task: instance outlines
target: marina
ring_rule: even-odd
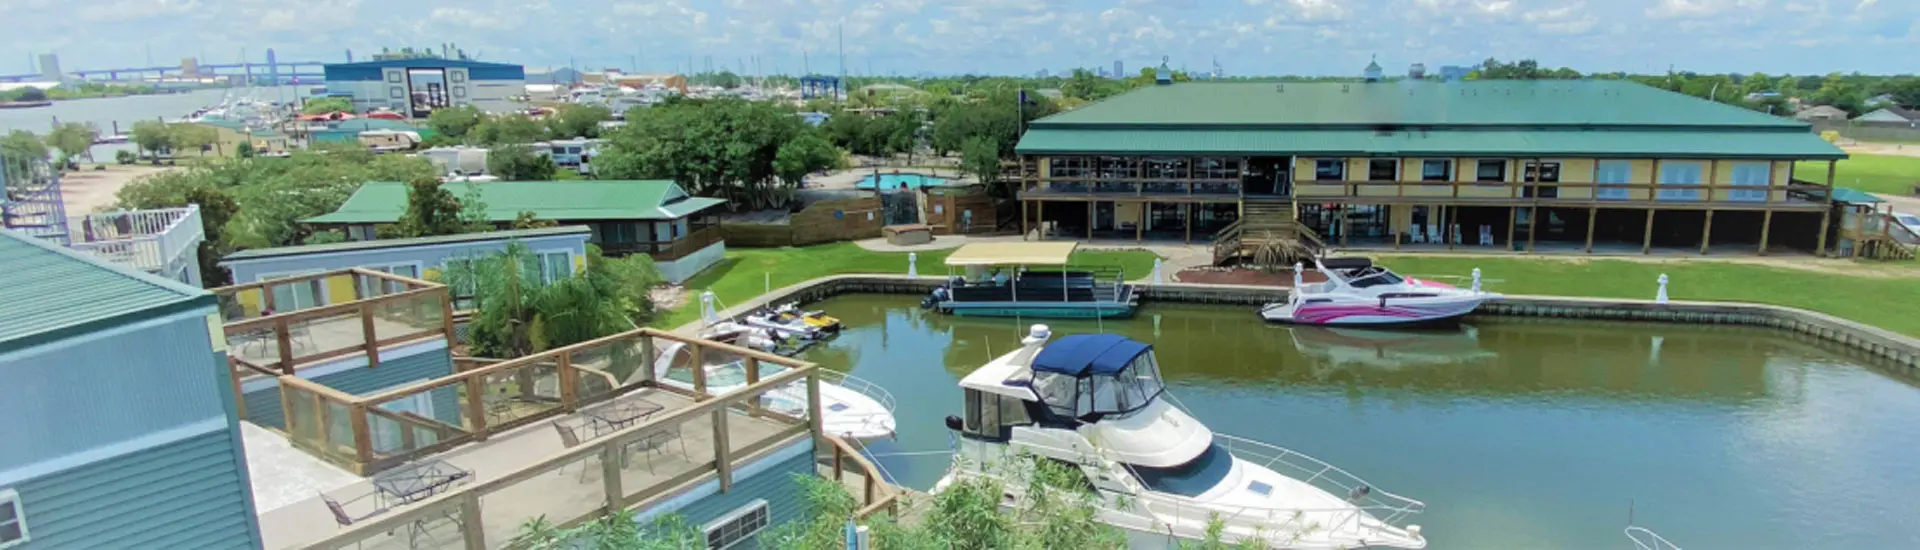
[[[1153,345],[1167,389],[1192,416],[1214,430],[1303,452],[1426,505],[1415,518],[1433,548],[1619,548],[1631,506],[1638,520],[1681,547],[1901,547],[1920,537],[1920,531],[1894,520],[1917,511],[1909,504],[1858,498],[1861,487],[1899,490],[1920,487],[1920,475],[1905,467],[1904,450],[1920,443],[1920,430],[1895,420],[1920,411],[1920,394],[1904,368],[1865,358],[1811,338],[1754,328],[1590,321],[1468,318],[1452,329],[1374,330],[1266,325],[1253,320],[1252,307],[1175,304],[1155,300],[1130,319],[1047,320],[1055,335],[1112,333]],[[799,358],[875,382],[902,402],[926,404],[896,411],[899,436],[868,444],[875,461],[901,486],[925,491],[947,472],[954,440],[943,419],[963,413],[959,380],[990,359],[1013,351],[1034,320],[951,317],[919,310],[910,296],[849,294],[805,305],[839,317],[846,327],[838,338],[803,353]]]

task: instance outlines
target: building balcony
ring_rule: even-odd
[[[1300,199],[1354,198],[1367,203],[1394,204],[1474,204],[1490,206],[1544,206],[1715,208],[1738,209],[1825,209],[1825,186],[1794,180],[1785,185],[1725,185],[1654,183],[1396,181],[1306,181],[1293,183],[1293,197]]]
[[[182,208],[109,212],[89,215],[80,221],[81,234],[72,236],[70,248],[97,256],[126,267],[199,286],[198,248],[206,238],[198,205],[189,205]]]
[[[287,277],[213,289],[220,302],[229,358],[242,373],[263,376],[293,375],[301,368],[363,354],[369,366],[378,366],[381,350],[424,341],[445,341],[452,334],[449,295],[444,285],[364,269],[354,268]]]
[[[261,527],[267,548],[496,548],[508,546],[528,521],[542,518],[553,525],[577,525],[611,510],[646,509],[709,485],[732,492],[736,475],[784,475],[742,469],[754,464],[798,459],[811,453],[813,463],[833,466],[830,476],[842,480],[844,467],[866,485],[863,513],[890,507],[897,493],[847,444],[821,432],[816,418],[819,374],[811,363],[645,328],[516,359],[490,363],[469,363],[458,373],[360,397],[294,379],[282,385],[294,446],[324,453],[334,462],[354,465],[372,477],[261,512]],[[673,342],[685,344],[693,356],[742,360],[745,384],[727,392],[710,391],[700,369],[690,370],[691,385],[654,379],[654,354]],[[407,475],[426,463],[460,475],[442,488],[398,499],[387,480]],[[427,414],[399,411],[407,402],[444,403]],[[345,526],[336,523],[328,501],[341,504],[341,512],[356,519]]]

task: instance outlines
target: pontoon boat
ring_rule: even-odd
[[[824,432],[860,441],[869,441],[894,437],[895,432],[894,401],[890,393],[866,380],[824,369],[818,369],[821,376],[819,413]],[[709,351],[704,354],[706,391],[717,396],[747,386],[746,362],[737,357]],[[691,365],[693,355],[682,343],[664,345],[654,367],[655,380],[663,385],[692,391],[695,387]],[[760,405],[774,412],[798,417],[807,400],[805,382],[801,381],[768,392],[761,398]],[[761,361],[759,375],[764,377],[780,373],[786,367]]]
[[[1131,285],[1125,284],[1124,274],[1119,269],[1067,270],[1069,259],[1077,244],[1070,242],[1048,243],[979,243],[964,245],[944,261],[949,268],[963,268],[964,274],[951,277],[948,284],[938,288],[923,302],[923,307],[960,316],[1067,318],[1113,318],[1131,316],[1137,306],[1138,298]],[[1033,266],[1043,267],[1038,270],[1029,270]]]
[[[1192,539],[1204,539],[1212,520],[1224,521],[1222,536],[1227,542],[1262,541],[1270,547],[1295,549],[1422,548],[1427,544],[1418,526],[1399,523],[1424,509],[1424,504],[1383,491],[1340,469],[1294,451],[1213,432],[1171,402],[1165,393],[1153,350],[1146,344],[1113,335],[1069,335],[1049,344],[1047,327],[1036,324],[1020,349],[999,357],[971,373],[960,382],[964,395],[964,419],[948,418],[949,427],[961,435],[953,467],[934,489],[940,491],[959,480],[978,477],[1018,481],[1033,458],[1053,458],[1078,468],[1100,499],[1098,520],[1129,530]],[[1009,498],[1017,502],[1026,488],[1019,483],[1004,483]]]
[[[1500,294],[1471,290],[1463,290],[1444,283],[1414,279],[1396,274],[1361,257],[1315,259],[1315,268],[1328,280],[1304,284],[1300,266],[1296,266],[1294,287],[1287,301],[1267,304],[1259,309],[1260,316],[1269,321],[1313,325],[1356,325],[1377,326],[1433,324],[1455,321],[1471,312],[1483,302],[1498,298]]]

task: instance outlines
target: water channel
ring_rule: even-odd
[[[1127,321],[1047,321],[1057,335],[1106,331],[1154,344],[1172,395],[1213,430],[1287,447],[1338,465],[1383,489],[1426,502],[1428,511],[1416,517],[1435,548],[1633,548],[1621,533],[1632,507],[1635,521],[1688,548],[1920,548],[1920,468],[1907,463],[1920,438],[1920,388],[1900,375],[1830,347],[1759,329],[1538,320],[1474,320],[1452,331],[1385,332],[1268,326],[1242,307],[1152,304]],[[803,358],[877,382],[898,401],[899,438],[871,445],[881,465],[906,486],[927,490],[946,469],[949,440],[942,418],[961,413],[957,380],[993,355],[1012,351],[1029,321],[949,318],[920,311],[915,296],[852,295],[813,304],[848,323],[842,336]]]

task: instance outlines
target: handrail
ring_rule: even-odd
[[[1637,526],[1628,526],[1623,530],[1626,535],[1636,546],[1640,550],[1681,550],[1679,546],[1675,545],[1649,529]]]
[[[822,434],[822,438],[832,447],[832,460],[831,465],[834,479],[841,482],[844,469],[844,461],[849,458],[854,462],[863,478],[863,486],[865,490],[862,501],[862,506],[853,514],[857,518],[865,518],[882,510],[892,510],[896,508],[900,492],[888,482],[877,467],[863,454],[856,450],[844,440],[830,434]]]

